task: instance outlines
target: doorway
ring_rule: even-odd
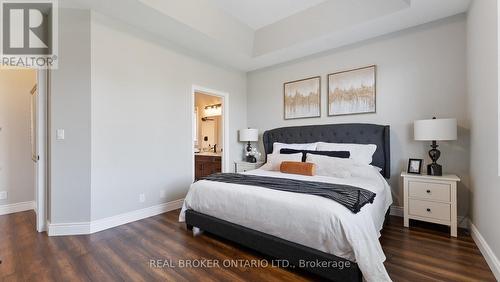
[[[35,210],[35,229],[40,232],[45,231],[47,218],[46,207],[46,182],[47,158],[46,154],[47,138],[47,71],[21,68],[1,68],[0,74],[0,214],[6,214],[30,210]]]
[[[227,171],[228,155],[226,151],[227,143],[227,103],[228,95],[222,92],[199,87],[193,87],[192,112],[192,126],[193,178],[193,182],[214,173]]]

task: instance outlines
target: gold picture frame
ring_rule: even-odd
[[[283,83],[284,107],[284,119],[286,120],[308,118],[314,118],[321,117],[321,76],[315,76],[307,78]]]
[[[328,116],[334,116],[358,114],[376,113],[376,65],[372,65],[363,67],[327,74]]]

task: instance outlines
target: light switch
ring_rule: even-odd
[[[57,129],[56,132],[56,140],[64,140],[65,138],[65,133],[64,129]]]

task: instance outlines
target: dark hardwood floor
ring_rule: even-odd
[[[273,267],[259,268],[243,265],[239,267],[224,267],[221,262],[226,259],[239,260],[253,259],[259,261],[262,257],[252,251],[206,234],[194,238],[183,224],[177,222],[179,211],[174,211],[90,235],[81,236],[49,237],[45,234],[39,234],[34,231],[34,212],[26,212],[0,216],[0,281],[153,281],[157,280],[178,281],[300,281],[319,280],[315,275]],[[394,281],[496,281],[486,263],[470,236],[461,231],[458,239],[449,238],[446,229],[441,229],[436,226],[415,223],[411,230],[402,227],[402,219],[393,216],[383,231],[381,241],[387,257],[386,268]],[[181,260],[207,259],[220,261],[220,267],[180,268]],[[150,267],[150,260],[159,259],[163,262],[178,267]]]

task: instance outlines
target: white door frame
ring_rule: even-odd
[[[195,125],[194,121],[195,117],[195,96],[196,92],[205,94],[222,98],[223,132],[223,154],[221,168],[222,166],[222,172],[230,172],[229,151],[229,133],[228,135],[229,127],[229,94],[225,92],[212,89],[196,85],[192,85],[192,90],[190,110],[191,114],[191,135],[190,150],[192,161],[192,178],[194,182],[195,176],[195,158],[193,149],[194,147],[194,133],[193,129]]]
[[[37,88],[36,90],[38,93],[36,101],[36,119],[36,134],[35,138],[36,142],[36,150],[34,158],[35,166],[35,201],[36,223],[36,228],[39,233],[47,230],[47,205],[48,161],[48,102],[49,80],[49,70],[37,70]]]

